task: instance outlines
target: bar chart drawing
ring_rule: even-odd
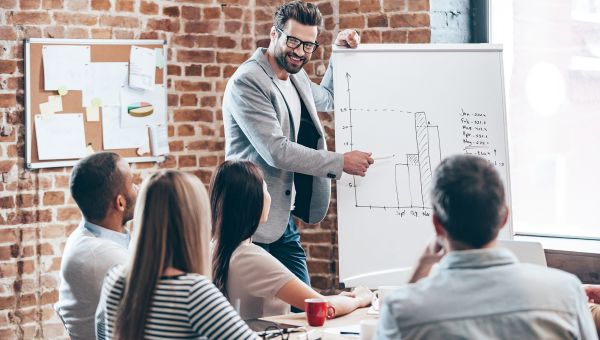
[[[395,144],[404,146],[394,149],[393,154],[382,161],[378,161],[370,167],[365,178],[353,176],[349,185],[354,191],[354,206],[360,208],[397,210],[402,209],[432,209],[429,194],[432,182],[433,170],[441,161],[442,154],[439,127],[430,123],[427,118],[426,111],[412,112],[391,108],[376,109],[352,108],[351,75],[346,73],[347,86],[348,106],[339,111],[348,113],[349,123],[341,128],[348,131],[349,141],[345,143],[351,150],[355,150],[355,145],[364,145],[369,143],[365,140],[361,140],[360,127],[355,118],[358,113],[371,115],[388,115],[388,117],[401,117],[402,123],[396,124],[403,130],[400,134],[404,140]],[[394,136],[385,136],[386,143],[393,144]],[[410,134],[412,141],[407,143]],[[410,144],[409,151],[405,148]]]

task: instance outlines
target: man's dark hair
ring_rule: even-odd
[[[459,155],[445,159],[437,168],[434,175],[432,192],[431,196],[434,212],[440,222],[448,233],[450,238],[470,247],[479,248],[483,246],[496,238],[499,231],[505,215],[505,194],[503,184],[496,169],[485,159],[473,156]]]
[[[125,180],[122,172],[118,167],[118,163],[121,158],[118,154],[110,152],[99,152],[86,157],[78,162],[74,167],[71,175],[70,188],[71,194],[86,219],[94,221],[101,220],[106,216],[109,206],[117,195],[121,193]]]
[[[285,26],[289,19],[293,19],[301,24],[309,26],[317,26],[319,34],[321,32],[323,17],[318,7],[311,3],[306,3],[302,1],[293,1],[279,6],[274,14],[273,21],[273,26],[282,30],[284,30]]]

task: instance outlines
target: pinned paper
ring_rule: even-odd
[[[53,104],[49,102],[47,102],[39,104],[40,111],[43,117],[44,116],[45,117],[50,115],[54,115],[56,112],[55,108]]]
[[[86,108],[86,115],[87,121],[99,121],[99,107],[97,106],[89,106],[87,107]]]
[[[129,76],[129,86],[133,88],[142,89],[150,89],[154,86],[155,82],[156,52],[152,49],[135,46],[132,46],[130,53]]]
[[[151,147],[152,155],[155,156],[163,155],[169,153],[168,133],[168,129],[166,124],[159,124],[161,125],[149,126]]]
[[[62,96],[58,95],[56,96],[49,96],[48,99],[48,103],[50,103],[52,107],[52,109],[56,112],[63,111],[63,109]]]
[[[68,89],[64,86],[60,87],[59,86],[58,92],[60,96],[63,96],[67,94],[68,93]]]
[[[139,127],[123,128],[120,127],[120,108],[117,106],[102,106],[102,122],[103,144],[103,149],[107,150],[114,149],[127,149],[144,147],[149,150],[148,145],[148,129],[144,126]]]
[[[49,91],[61,89],[79,90],[83,90],[85,77],[83,77],[86,65],[91,62],[90,46],[64,45],[47,45],[42,48],[44,78],[44,90]]]
[[[156,67],[160,68],[161,70],[164,66],[164,58],[163,49],[161,48],[156,48],[155,51],[156,63]]]
[[[82,93],[83,107],[91,106],[120,105],[119,92],[122,86],[127,86],[128,82],[128,62],[95,62],[90,64],[86,67],[85,80],[85,87]],[[95,101],[97,98],[100,102]]]
[[[101,99],[96,97],[91,100],[91,105],[94,107],[100,107],[102,105],[102,101]]]
[[[40,160],[48,160],[71,159],[81,158],[87,155],[86,149],[84,128],[83,115],[79,113],[73,113],[65,114],[61,113],[47,116],[36,115],[34,120],[38,154]]]
[[[96,152],[94,150],[91,143],[88,143],[86,150],[87,154],[90,155]]]
[[[156,85],[150,90],[140,90],[132,89],[126,86],[121,89],[121,128],[134,127],[139,127],[151,125],[163,124],[167,121],[166,113],[165,90],[163,86]]]

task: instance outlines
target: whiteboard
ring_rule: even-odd
[[[363,44],[357,49],[333,49],[335,103],[335,143],[337,152],[356,150],[372,152],[374,158],[383,157],[368,169],[366,177],[351,176],[345,173],[337,184],[338,243],[339,249],[339,276],[341,285],[348,287],[363,285],[374,288],[380,285],[397,285],[407,281],[414,264],[434,234],[431,203],[429,198],[434,168],[446,157],[455,154],[472,154],[484,157],[496,166],[505,185],[507,200],[510,207],[510,188],[501,45],[373,45]],[[512,233],[510,220],[499,237],[510,240]]]

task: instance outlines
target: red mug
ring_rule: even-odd
[[[309,325],[317,327],[324,325],[326,319],[334,319],[336,311],[334,307],[330,305],[327,300],[320,298],[313,298],[311,299],[305,299],[305,311],[307,319]]]

